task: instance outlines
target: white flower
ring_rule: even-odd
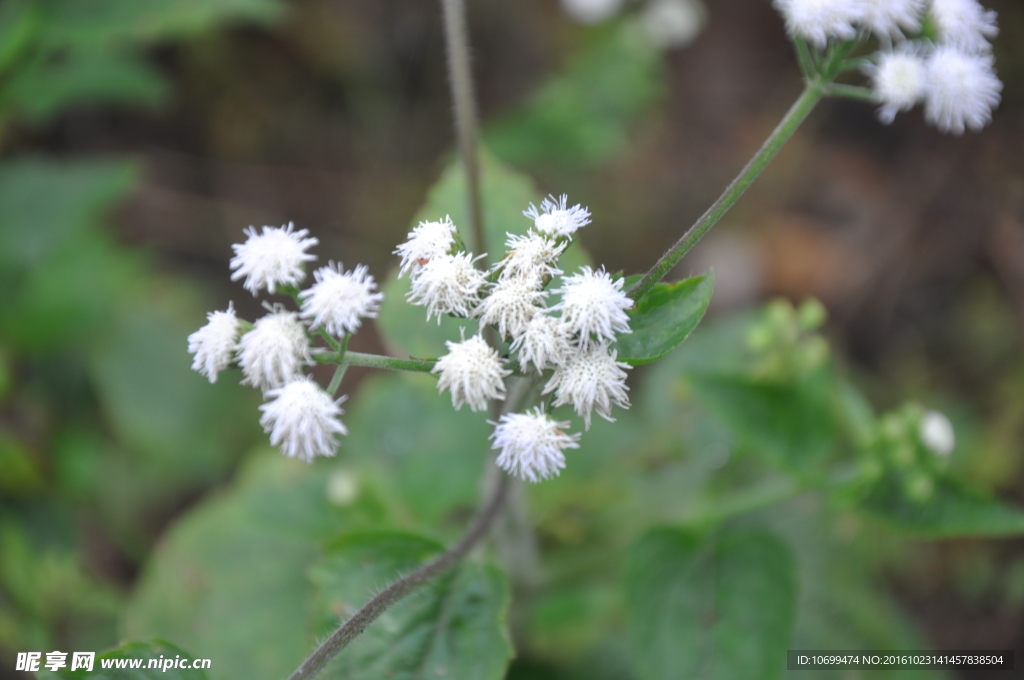
[[[933,52],[928,62],[927,85],[925,95],[925,117],[942,132],[951,132],[960,136],[967,127],[976,132],[990,122],[992,110],[999,104],[1002,84],[993,71],[993,57],[988,54],[967,54],[954,47],[942,46]]]
[[[866,69],[871,79],[874,93],[882,105],[877,113],[882,123],[891,124],[897,112],[911,109],[925,94],[927,79],[927,70],[925,60],[913,51],[905,49],[892,52],[882,53],[878,63]]]
[[[903,37],[904,30],[914,35],[921,30],[921,22],[925,4],[927,0],[861,0],[862,8],[860,23],[884,41],[890,39]]]
[[[358,330],[364,318],[376,318],[384,294],[375,291],[377,286],[372,276],[368,275],[366,265],[359,265],[352,271],[344,272],[342,265],[331,262],[329,266],[321,268],[314,272],[316,284],[299,294],[302,299],[302,317],[312,319],[311,330],[321,326],[330,334],[338,336]]]
[[[613,280],[609,274],[602,269],[596,272],[587,266],[583,266],[580,273],[565,278],[563,286],[559,291],[562,297],[560,302],[553,308],[561,310],[563,320],[573,333],[578,333],[580,347],[585,349],[592,344],[591,334],[596,335],[599,341],[604,340],[613,341],[618,333],[630,333],[629,318],[625,311],[633,306],[633,301],[622,291],[623,279]]]
[[[211,383],[215,383],[219,372],[231,365],[237,346],[241,324],[235,314],[233,303],[229,303],[227,311],[214,311],[207,315],[208,323],[188,337],[188,352],[195,355],[191,368],[208,378]]]
[[[518,353],[519,365],[525,370],[531,363],[539,373],[551,366],[559,366],[574,349],[571,340],[571,332],[561,320],[544,313],[538,313],[527,323],[523,332],[515,338],[510,347],[511,351]]]
[[[991,47],[987,39],[996,36],[998,32],[996,12],[984,9],[976,0],[932,0],[930,13],[934,21],[939,39],[943,43],[953,45],[966,52],[977,53],[990,51]]]
[[[596,345],[587,350],[571,353],[562,365],[557,368],[545,387],[543,393],[555,392],[555,407],[571,403],[576,413],[584,419],[585,427],[589,431],[593,409],[610,423],[615,421],[610,415],[612,404],[629,409],[628,388],[625,384],[626,373],[623,369],[631,368],[628,364],[616,361],[617,353],[604,345]]]
[[[479,299],[481,290],[486,282],[486,274],[475,267],[473,255],[466,253],[459,253],[455,255],[442,255],[429,260],[415,271],[412,277],[412,286],[407,298],[410,303],[427,307],[427,321],[436,314],[439,324],[442,313],[465,317],[470,316]]]
[[[570,426],[569,422],[553,421],[538,407],[532,412],[502,415],[498,423],[487,421],[496,427],[490,437],[494,442],[492,448],[501,451],[495,462],[510,474],[535,483],[558,475],[560,469],[565,467],[564,450],[578,448],[579,434],[567,434],[563,431]]]
[[[458,411],[465,402],[474,411],[486,410],[490,399],[503,400],[505,390],[503,378],[512,372],[502,368],[501,358],[478,333],[469,339],[456,343],[449,341],[445,342],[449,353],[439,358],[431,372],[439,375],[438,388],[439,393],[449,390],[451,394],[453,407]]]
[[[279,228],[264,226],[261,235],[251,226],[244,230],[248,237],[245,243],[231,246],[236,254],[230,262],[230,268],[235,271],[230,280],[246,277],[243,286],[255,296],[260,289],[266,289],[273,294],[280,285],[296,286],[305,278],[304,263],[317,259],[314,255],[305,252],[306,249],[317,244],[318,240],[308,236],[308,230],[293,231],[294,225],[290,222],[287,226]]]
[[[707,20],[707,11],[701,0],[652,0],[645,5],[640,18],[640,25],[652,43],[661,48],[675,48],[687,46],[699,35]]]
[[[588,209],[578,204],[570,208],[567,207],[567,195],[563,194],[556,200],[552,195],[543,200],[539,210],[532,204],[523,214],[532,219],[537,230],[542,234],[553,237],[563,236],[571,239],[573,233],[582,227],[590,223],[590,213]]]
[[[551,277],[563,273],[556,265],[558,260],[568,245],[567,241],[558,242],[532,231],[524,236],[509,234],[506,243],[507,255],[494,266],[501,271],[501,278],[521,277],[539,282],[546,276]]]
[[[787,30],[791,35],[801,37],[820,48],[824,48],[830,38],[851,39],[856,36],[856,29],[854,25],[861,17],[862,7],[860,0],[774,0],[774,5],[783,15]]]
[[[919,424],[919,436],[922,443],[935,454],[942,456],[948,456],[955,449],[955,433],[952,424],[944,414],[936,411],[929,411],[924,414]]]
[[[608,19],[615,15],[620,9],[623,4],[624,0],[561,0],[562,9],[571,17],[580,23],[589,24],[597,23]]]
[[[307,378],[300,378],[278,388],[270,390],[266,395],[272,399],[258,408],[263,412],[259,423],[270,436],[271,445],[279,446],[284,455],[311,463],[317,455],[329,457],[336,455],[337,441],[335,435],[347,435],[347,429],[340,419],[343,412],[339,405],[345,398],[334,400],[314,382]]]
[[[304,328],[299,321],[297,313],[285,311],[281,305],[270,308],[271,313],[257,320],[252,329],[241,337],[238,347],[238,362],[245,377],[242,383],[254,386],[266,393],[271,389],[281,387],[298,377],[304,364],[312,363],[309,342]]]
[[[538,312],[543,311],[542,305],[547,293],[539,289],[537,281],[524,277],[508,277],[498,281],[486,298],[484,298],[473,313],[480,318],[481,325],[495,325],[502,337],[518,337],[525,329],[527,324]]]
[[[410,270],[414,271],[419,267],[434,259],[448,254],[455,242],[456,227],[447,215],[443,221],[429,222],[422,222],[407,235],[407,241],[397,247],[394,253],[401,256],[401,264],[400,277]]]

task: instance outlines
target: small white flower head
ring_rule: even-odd
[[[925,60],[913,50],[903,49],[892,52],[881,53],[878,63],[865,69],[871,79],[874,94],[881,103],[878,115],[880,120],[886,124],[891,124],[897,112],[911,109],[925,94],[927,82],[927,69]]]
[[[252,329],[241,337],[238,346],[238,362],[245,377],[241,383],[261,389],[266,394],[270,389],[282,387],[299,376],[303,365],[312,363],[309,343],[305,329],[298,319],[298,313],[285,311],[281,305],[269,308],[271,313],[257,320]]]
[[[515,338],[510,348],[513,352],[518,352],[518,360],[524,371],[531,363],[539,374],[548,367],[561,365],[575,349],[571,340],[571,331],[562,320],[544,313],[538,313],[527,323],[523,332]]]
[[[921,419],[919,425],[919,437],[924,446],[937,455],[942,456],[949,456],[955,448],[955,433],[952,424],[944,414],[936,411],[927,411]]]
[[[820,48],[824,48],[830,38],[851,39],[855,37],[857,32],[855,25],[862,17],[862,5],[860,0],[774,0],[775,7],[782,13],[787,30],[793,36],[798,36]]]
[[[231,281],[245,277],[244,288],[256,295],[259,290],[266,288],[272,295],[280,285],[297,286],[305,277],[304,263],[315,260],[316,256],[305,252],[308,248],[318,244],[318,239],[309,236],[306,228],[295,232],[293,222],[286,226],[280,228],[264,226],[261,234],[252,227],[245,229],[248,238],[244,243],[231,246],[236,254],[230,262],[230,267],[233,271]]]
[[[406,242],[398,246],[394,253],[401,256],[401,262],[400,277],[410,270],[415,271],[428,262],[442,256],[448,254],[455,242],[456,227],[448,215],[444,220],[432,222],[428,221],[422,222],[409,233]]]
[[[543,303],[547,293],[539,288],[538,281],[525,277],[510,277],[500,279],[475,310],[474,315],[479,317],[482,325],[494,325],[498,330],[501,337],[510,337],[515,338],[522,334],[528,322],[538,313],[543,312]]]
[[[917,34],[921,29],[921,22],[927,0],[861,0],[862,8],[860,23],[883,41],[902,38],[905,31],[911,34]]]
[[[640,25],[650,41],[659,48],[667,49],[683,47],[690,44],[702,31],[707,20],[707,11],[701,0],[650,0],[644,7],[640,16]]]
[[[977,132],[990,122],[993,109],[999,104],[1002,84],[993,71],[993,57],[989,54],[968,54],[954,47],[942,46],[934,50],[927,64],[927,85],[925,95],[925,118],[941,131],[961,135],[967,127]]]
[[[376,318],[384,294],[376,292],[377,286],[373,277],[369,275],[366,265],[360,265],[346,273],[341,264],[331,263],[327,266],[314,271],[315,285],[299,294],[302,299],[302,317],[312,319],[311,330],[321,326],[329,333],[336,336],[353,333],[360,328],[363,318]]]
[[[572,18],[578,22],[586,24],[597,23],[609,19],[619,11],[625,0],[561,0],[562,9]]]
[[[506,243],[507,255],[494,266],[501,271],[500,278],[520,277],[540,282],[545,276],[552,277],[563,273],[556,267],[558,260],[568,245],[568,241],[559,242],[530,230],[526,236],[509,234]]]
[[[238,345],[238,340],[241,324],[233,308],[233,303],[229,303],[227,311],[215,311],[207,314],[208,324],[188,336],[188,351],[195,356],[191,368],[208,378],[210,383],[216,383],[219,372],[227,368],[231,363]]]
[[[495,350],[478,334],[469,339],[456,342],[447,341],[446,345],[449,352],[438,360],[431,372],[439,375],[438,392],[450,391],[454,409],[459,410],[465,402],[474,411],[486,410],[491,399],[503,400],[505,391],[503,379],[512,372],[503,368],[501,358]]]
[[[587,350],[583,350],[570,354],[564,364],[556,368],[553,375],[544,388],[544,394],[555,392],[555,407],[570,403],[577,414],[584,419],[586,430],[590,428],[592,411],[596,410],[599,415],[610,422],[615,422],[610,413],[613,404],[625,409],[629,409],[628,388],[625,384],[626,374],[625,369],[631,368],[628,364],[616,361],[617,353],[604,345],[596,345]]]
[[[523,214],[534,220],[535,228],[542,234],[553,238],[562,237],[570,238],[580,228],[590,223],[590,213],[588,209],[578,204],[571,208],[567,207],[567,195],[563,194],[556,200],[552,195],[543,200],[539,210],[532,204]]]
[[[500,451],[496,461],[499,466],[510,474],[534,483],[557,476],[565,466],[564,450],[579,448],[579,434],[567,434],[564,430],[570,426],[569,422],[554,421],[538,407],[531,412],[502,415],[498,423],[488,422],[496,427],[489,438],[494,441],[492,448]]]
[[[442,255],[431,259],[414,271],[411,289],[407,297],[408,301],[413,304],[427,307],[427,321],[436,314],[439,324],[443,313],[464,317],[470,316],[479,300],[481,291],[486,283],[486,274],[474,266],[474,257],[466,252],[453,255]]]
[[[623,279],[614,280],[604,269],[594,271],[588,266],[583,266],[580,273],[565,278],[563,287],[559,291],[562,297],[554,309],[560,309],[563,320],[573,333],[578,333],[580,347],[586,350],[592,343],[591,335],[597,336],[598,342],[615,340],[617,333],[630,333],[629,318],[625,311],[633,306],[633,301],[622,291]]]
[[[318,456],[332,457],[336,454],[337,444],[336,435],[347,435],[347,429],[340,419],[343,412],[339,405],[345,399],[332,400],[330,396],[309,378],[301,378],[266,393],[271,400],[258,407],[263,413],[259,423],[269,435],[271,444],[279,447],[284,455],[310,463]]]
[[[988,52],[991,48],[988,39],[998,35],[997,14],[993,10],[986,10],[975,0],[932,0],[930,10],[940,42],[958,47],[962,51],[973,53]]]

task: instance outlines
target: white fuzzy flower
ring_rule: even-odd
[[[861,0],[862,8],[860,19],[860,23],[882,40],[897,39],[903,37],[905,31],[912,34],[918,33],[921,29],[921,22],[927,0]]]
[[[474,411],[486,410],[490,399],[503,400],[505,390],[503,378],[512,372],[503,368],[500,355],[478,334],[469,339],[457,342],[446,341],[446,345],[449,352],[438,360],[431,372],[439,375],[438,392],[450,391],[454,408],[458,411],[465,402]]]
[[[546,237],[531,230],[524,236],[509,234],[506,243],[507,255],[494,266],[501,271],[501,278],[520,277],[540,282],[545,276],[552,277],[563,272],[556,266],[558,260],[568,245],[567,240],[562,242]]]
[[[538,372],[563,363],[568,355],[575,350],[571,340],[571,332],[561,319],[550,316],[545,313],[538,313],[527,323],[523,332],[515,338],[510,348],[513,352],[518,351],[519,362],[524,371],[531,363]]]
[[[299,376],[303,365],[312,363],[309,342],[304,328],[298,319],[298,313],[285,311],[281,305],[270,308],[271,313],[257,320],[252,329],[241,337],[238,347],[238,362],[245,377],[242,383],[261,389],[264,393],[273,388],[282,387]]]
[[[655,46],[666,49],[683,47],[691,43],[702,31],[707,20],[707,11],[701,0],[650,0],[644,7],[640,16],[640,25],[649,39]]]
[[[486,274],[475,267],[473,255],[466,253],[459,253],[455,255],[441,255],[430,260],[413,272],[411,289],[407,297],[408,301],[413,304],[427,307],[427,321],[436,314],[439,324],[442,314],[450,314],[463,317],[469,317],[479,300],[480,293],[486,282]]]
[[[942,456],[947,456],[952,453],[955,447],[955,433],[952,424],[944,414],[936,411],[929,411],[924,414],[919,424],[919,436],[922,443],[935,454]]]
[[[188,337],[188,352],[195,355],[191,368],[208,378],[210,383],[215,383],[219,373],[231,364],[237,347],[241,324],[235,314],[233,303],[229,303],[227,311],[214,311],[207,315],[208,323]]]
[[[397,247],[394,253],[401,256],[401,264],[400,277],[410,270],[414,271],[419,267],[434,259],[448,254],[455,242],[456,227],[448,215],[444,220],[432,222],[428,221],[422,222],[407,235],[407,241]]]
[[[556,200],[552,195],[543,200],[539,210],[532,203],[523,214],[534,220],[535,227],[541,234],[556,238],[561,236],[571,238],[574,232],[590,223],[590,213],[588,209],[578,204],[571,208],[567,207],[567,195],[563,194]]]
[[[318,239],[311,237],[307,238],[309,231],[304,229],[295,232],[293,222],[282,228],[264,226],[261,234],[251,226],[245,230],[248,238],[244,243],[231,246],[236,254],[229,263],[233,272],[231,280],[247,277],[243,286],[255,296],[260,289],[265,289],[273,294],[280,285],[297,286],[305,278],[304,263],[317,259],[314,255],[305,252],[307,248],[318,244]]]
[[[347,435],[347,429],[340,419],[343,412],[339,405],[345,398],[334,400],[314,382],[307,378],[301,378],[266,393],[272,400],[258,407],[263,413],[259,423],[270,436],[271,444],[279,447],[284,455],[311,463],[317,455],[329,457],[336,455],[337,442],[336,435]]]
[[[358,330],[364,318],[376,318],[384,294],[375,291],[377,287],[373,277],[369,275],[365,265],[360,265],[348,272],[344,271],[342,265],[331,262],[329,266],[321,268],[314,272],[316,284],[299,294],[302,299],[302,317],[312,319],[311,330],[321,326],[329,333],[338,336]]]
[[[940,42],[958,47],[962,51],[973,53],[988,52],[991,48],[988,39],[998,35],[997,15],[994,11],[986,10],[975,0],[932,0],[930,13],[934,21]]]
[[[538,281],[524,277],[501,278],[475,310],[474,315],[479,317],[482,325],[495,325],[502,337],[518,337],[525,329],[528,322],[539,312],[543,311],[543,303],[547,293],[538,287]]]
[[[562,365],[557,367],[553,375],[544,388],[543,394],[555,392],[555,407],[570,403],[577,414],[584,419],[586,430],[590,429],[591,415],[593,410],[610,422],[615,422],[610,415],[612,404],[629,409],[628,388],[625,384],[626,374],[624,370],[630,368],[628,364],[616,361],[617,353],[604,345],[596,345],[587,350],[583,350],[570,354]]]
[[[851,39],[856,36],[855,24],[860,20],[862,13],[862,5],[860,0],[774,0],[774,5],[783,15],[787,30],[791,35],[801,37],[820,48],[824,48],[830,38]]]
[[[553,309],[560,309],[563,320],[573,333],[578,333],[580,347],[585,349],[592,344],[591,333],[600,340],[614,341],[617,333],[630,333],[629,318],[625,311],[633,306],[633,301],[622,291],[623,279],[613,280],[609,274],[602,269],[595,272],[589,266],[583,266],[580,273],[565,278],[563,287],[557,291],[563,298]]]
[[[951,132],[959,136],[967,128],[977,132],[990,122],[992,111],[999,103],[1002,84],[993,71],[993,57],[988,54],[967,54],[954,47],[944,46],[935,49],[928,61],[927,85],[925,95],[925,117],[942,132]]]
[[[866,69],[871,79],[875,95],[882,105],[878,112],[879,119],[886,124],[892,123],[897,112],[911,109],[924,96],[927,83],[927,68],[924,59],[913,51],[904,49],[893,52],[882,53],[878,63]]]
[[[571,17],[580,23],[589,24],[597,23],[608,19],[615,15],[623,5],[624,0],[561,0],[562,9]]]
[[[495,462],[510,474],[535,483],[558,475],[560,470],[565,467],[564,450],[578,448],[579,433],[569,435],[563,431],[571,426],[569,422],[552,421],[539,407],[530,412],[503,415],[498,423],[487,421],[496,427],[490,437],[494,442],[492,448],[501,451]]]

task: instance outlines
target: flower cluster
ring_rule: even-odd
[[[508,234],[505,255],[486,272],[473,266],[482,257],[466,252],[452,221],[422,222],[394,252],[401,257],[401,272],[411,274],[410,302],[427,308],[427,321],[444,314],[465,318],[478,318],[481,327],[492,326],[500,339],[507,342],[515,363],[508,363],[484,338],[483,331],[459,342],[447,342],[448,353],[437,361],[432,372],[439,376],[438,391],[448,391],[456,410],[467,404],[474,412],[486,409],[490,401],[505,399],[504,379],[516,369],[522,375],[538,378],[553,407],[570,404],[589,430],[593,412],[612,422],[611,407],[629,408],[625,363],[618,361],[613,345],[619,334],[630,332],[626,311],[634,303],[623,291],[623,280],[587,266],[563,279],[561,288],[546,290],[554,277],[564,274],[557,264],[578,230],[590,222],[590,211],[579,205],[570,207],[564,195],[545,199],[539,207],[531,205],[523,214],[534,222],[525,235]],[[565,465],[561,450],[576,447],[577,436],[562,432],[570,424],[551,420],[540,408],[530,413],[506,414],[495,424],[494,447],[499,450],[498,464],[510,473],[531,481],[549,478]],[[551,293],[559,297],[557,304],[546,304]]]
[[[298,290],[306,275],[305,265],[316,257],[306,251],[319,242],[304,230],[295,231],[291,224],[281,228],[264,227],[261,233],[252,228],[246,229],[247,241],[233,246],[235,257],[231,260],[232,280],[244,278],[243,287],[255,295],[261,291],[293,293],[299,311],[289,311],[283,304],[264,305],[268,313],[251,324],[238,318],[231,303],[226,311],[210,312],[206,325],[188,337],[188,350],[194,357],[192,368],[214,383],[220,372],[235,364],[243,371],[242,383],[260,389],[268,401],[261,406],[260,424],[270,436],[271,443],[289,457],[311,462],[317,456],[334,456],[337,449],[336,435],[348,434],[340,419],[342,398],[336,400],[302,371],[314,361],[310,331],[319,330],[336,346],[360,328],[363,319],[376,317],[383,296],[366,267],[361,265],[350,271],[332,262],[314,272],[314,284],[306,290]]]
[[[967,129],[978,131],[990,122],[993,109],[999,104],[1002,84],[995,74],[989,39],[997,34],[996,12],[984,9],[976,0],[775,0],[775,5],[782,12],[789,34],[821,49],[832,39],[849,40],[864,32],[875,35],[883,47],[863,69],[870,79],[874,96],[880,104],[879,119],[891,124],[896,114],[923,102],[926,120],[942,131],[960,135]]]

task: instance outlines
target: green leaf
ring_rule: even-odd
[[[163,101],[167,93],[167,85],[158,73],[146,62],[137,57],[109,52],[89,50],[69,53],[56,60],[49,55],[41,55],[16,73],[5,90],[6,102],[32,123],[44,123],[68,105],[78,103],[111,103],[137,105],[153,108]]]
[[[420,375],[380,374],[365,382],[346,420],[351,433],[343,445],[342,454],[356,460],[362,460],[385,472],[385,478],[395,485],[400,503],[408,508],[410,516],[417,522],[431,528],[461,510],[472,511],[479,498],[479,480],[488,461],[489,444],[487,440],[489,428],[481,414],[474,413],[466,407],[459,411],[452,409],[449,395],[437,393],[436,381],[431,377]]]
[[[872,486],[860,501],[861,507],[886,523],[917,535],[934,538],[969,536],[1006,536],[1024,534],[1024,510],[993,499],[980,491],[968,487],[956,480],[941,476],[934,479],[932,492],[928,500],[915,500],[911,498],[896,475],[889,474]]]
[[[406,597],[383,613],[377,621],[366,629],[328,668],[323,677],[356,680],[443,678],[482,680],[501,680],[513,653],[505,623],[511,594],[508,582],[498,570],[465,561],[451,571]],[[443,549],[439,545],[414,535],[394,533],[374,533],[346,537],[332,546],[310,575],[319,588],[316,601],[327,605],[332,626],[337,626],[337,617],[348,617],[399,574],[408,573]]]
[[[794,624],[797,585],[794,560],[785,544],[764,531],[734,531],[720,534],[709,545],[675,528],[649,531],[629,553],[626,579],[629,637],[634,650],[634,667],[640,680],[678,680],[686,678],[765,680],[780,677],[785,667],[785,656]]]
[[[666,355],[681,344],[697,326],[705,313],[710,302],[714,281],[713,270],[704,275],[690,278],[672,284],[658,283],[629,311],[631,334],[620,335],[615,346],[618,351],[618,359],[633,365],[648,363]]]
[[[821,370],[794,384],[780,384],[754,380],[744,376],[690,373],[688,377],[699,399],[726,423],[749,448],[784,470],[804,476],[812,475],[820,464],[832,453],[836,443],[838,431],[832,400],[833,386],[830,372]]]
[[[186,659],[189,666],[196,658],[169,643],[159,640],[148,642],[127,642],[116,648],[102,652],[96,655],[92,672],[82,669],[70,671],[72,655],[68,654],[67,661],[68,667],[56,673],[44,672],[40,673],[41,678],[67,678],[79,680],[207,680],[208,676],[202,669],[162,667],[167,662],[179,662],[179,658]],[[132,660],[141,660],[141,668],[135,669],[130,668]],[[152,668],[148,667],[151,659],[156,666]],[[125,668],[117,668],[120,659]],[[104,668],[105,661],[111,668]],[[211,668],[214,661],[210,659]]]

